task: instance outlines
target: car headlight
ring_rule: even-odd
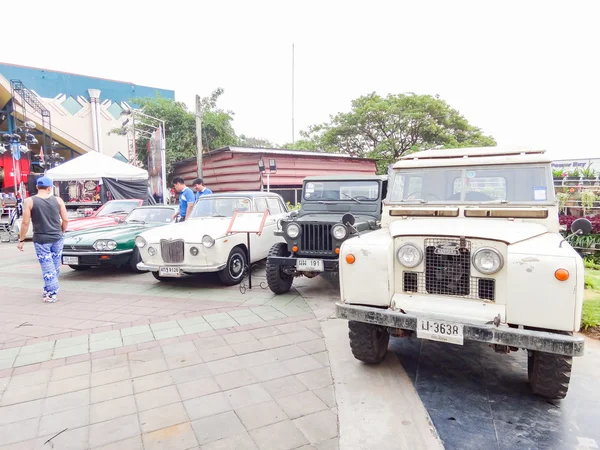
[[[208,248],[212,247],[214,245],[215,241],[212,237],[208,235],[204,235],[202,238],[202,245]]]
[[[148,250],[149,255],[151,256],[155,256],[156,254],[156,249],[155,251],[154,247],[149,247]]]
[[[481,248],[474,253],[473,258],[473,264],[476,269],[483,274],[490,275],[498,272],[503,266],[503,259],[501,254],[497,250],[490,248]]]
[[[333,226],[332,230],[332,234],[334,238],[338,240],[342,240],[345,239],[348,233],[347,229],[344,225],[340,224],[338,224]]]
[[[287,235],[292,239],[293,239],[297,238],[300,234],[300,226],[295,223],[291,223],[286,226],[285,230]]]
[[[412,244],[404,244],[398,249],[397,256],[398,262],[404,266],[408,268],[413,268],[420,264],[423,258],[423,254],[421,250],[416,246]]]
[[[95,250],[100,251],[106,250],[106,241],[102,240],[101,240],[94,242],[93,246]]]
[[[137,236],[135,239],[135,245],[139,248],[143,248],[147,245],[147,241],[142,237],[141,236]]]
[[[199,253],[199,249],[196,247],[191,247],[190,250],[190,254],[193,256],[197,256]]]
[[[113,240],[108,240],[106,243],[106,248],[109,250],[115,250],[117,246],[117,242]]]

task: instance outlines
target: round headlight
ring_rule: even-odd
[[[144,248],[147,244],[146,240],[142,237],[141,236],[137,236],[135,239],[135,245],[140,248]]]
[[[108,250],[112,250],[116,249],[117,245],[117,242],[112,240],[108,240],[106,243],[106,247]]]
[[[96,241],[93,245],[94,249],[99,250],[97,251],[102,251],[106,249],[106,241],[102,240],[98,240],[100,241]]]
[[[202,239],[202,245],[208,248],[212,247],[214,245],[215,241],[212,237],[208,235],[204,235]]]
[[[332,230],[332,234],[334,238],[338,240],[342,240],[346,238],[347,234],[348,234],[347,229],[344,225],[340,224],[338,224],[333,226]]]
[[[148,252],[150,256],[154,256],[156,255],[156,251],[153,247],[149,247],[148,250]]]
[[[193,256],[197,256],[199,253],[199,249],[196,247],[191,247],[190,250],[190,254]]]
[[[413,268],[420,264],[423,258],[422,252],[419,248],[412,244],[405,244],[398,249],[397,256],[399,263],[408,268]]]
[[[497,250],[490,248],[481,248],[474,253],[473,258],[473,264],[477,270],[483,274],[490,275],[495,273],[499,271],[503,266],[503,259],[501,254]]]
[[[287,225],[286,229],[286,233],[289,237],[293,239],[297,238],[300,234],[300,226],[295,223],[291,223]]]

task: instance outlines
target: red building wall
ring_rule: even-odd
[[[350,173],[367,175],[376,173],[376,164],[374,160],[331,156],[307,155],[264,154],[259,152],[255,153],[239,153],[228,151],[222,151],[203,157],[203,174],[204,184],[215,192],[221,192],[243,190],[261,190],[261,175],[258,169],[258,160],[262,157],[267,167],[269,158],[276,158],[277,172],[270,175],[270,187],[298,187],[302,185],[302,180],[307,176],[313,175],[346,174]],[[179,163],[175,168],[174,175],[183,177],[188,185],[196,178],[197,170],[196,160]],[[266,186],[266,174],[263,174],[262,184]]]

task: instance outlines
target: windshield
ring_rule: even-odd
[[[479,167],[475,166],[466,168],[433,168],[404,170],[397,172],[394,176],[390,197],[390,202],[425,203],[534,203],[554,201],[554,190],[552,185],[549,181],[549,174],[546,167],[538,166],[515,166]]]
[[[232,217],[236,209],[240,212],[247,212],[252,211],[251,199],[240,197],[222,197],[204,198],[200,197],[191,214],[191,218],[200,217]]]
[[[376,180],[370,181],[361,181],[342,180],[338,181],[312,181],[305,183],[304,190],[304,199],[310,201],[333,201],[338,202],[340,201],[347,202],[376,201],[379,197],[379,184]]]
[[[173,209],[167,208],[139,208],[133,210],[127,217],[125,221],[129,223],[169,223],[172,221],[174,212]]]
[[[135,208],[139,206],[139,202],[136,200],[129,200],[125,201],[112,201],[107,203],[97,211],[96,217],[101,217],[116,214],[127,214],[131,212]]]

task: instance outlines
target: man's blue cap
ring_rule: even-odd
[[[53,186],[53,182],[49,177],[45,176],[43,176],[37,180],[36,184],[38,187],[47,188],[51,187]]]

